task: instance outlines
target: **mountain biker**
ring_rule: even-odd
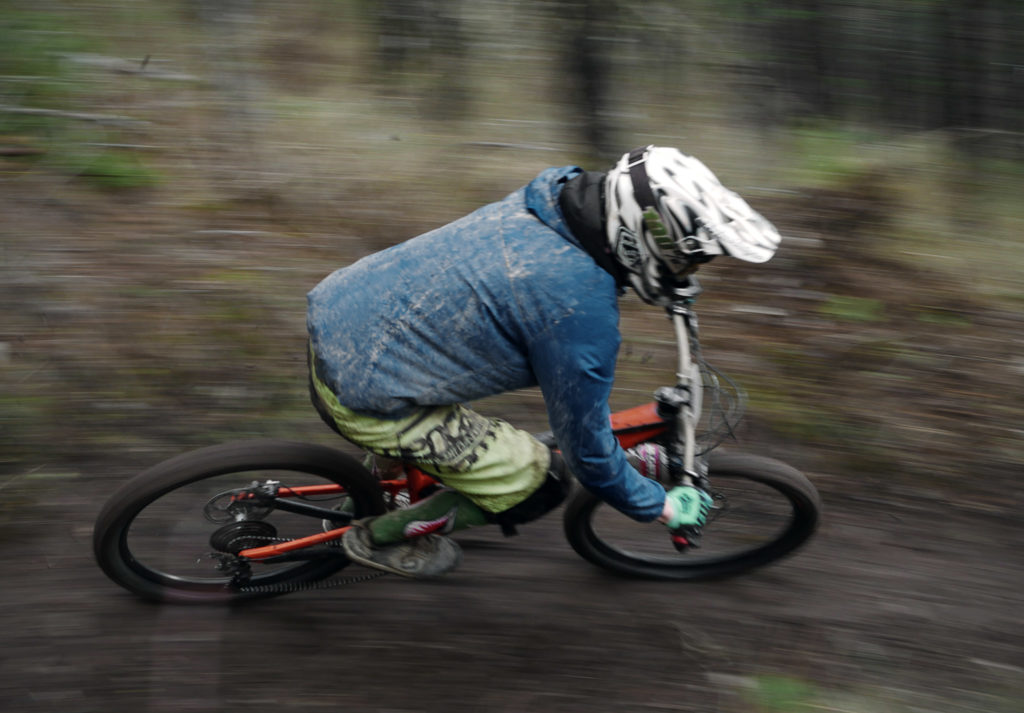
[[[692,485],[667,489],[632,466],[611,432],[608,403],[619,342],[617,299],[628,286],[650,305],[668,305],[675,284],[719,254],[757,263],[771,258],[781,239],[775,228],[735,193],[725,188],[702,162],[673,148],[649,146],[627,152],[607,174],[572,166],[546,169],[521,189],[454,222],[367,257],[330,275],[309,293],[310,385],[314,405],[327,423],[347,439],[376,455],[414,463],[444,484],[442,488],[408,508],[357,521],[341,540],[348,556],[364,565],[412,577],[435,577],[456,567],[460,559],[459,546],[445,534],[470,526],[494,523],[508,531],[558,506],[569,489],[569,473],[608,504],[637,521],[657,521],[671,528],[704,525],[712,499]],[[509,423],[476,414],[464,402],[539,384],[560,455]]]

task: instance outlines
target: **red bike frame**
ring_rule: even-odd
[[[625,449],[656,438],[666,432],[670,426],[670,422],[663,419],[658,415],[656,403],[652,402],[614,413],[611,417],[612,429],[621,446]],[[321,533],[276,544],[246,549],[238,553],[239,557],[251,560],[261,560],[308,547],[339,539],[351,526],[346,526]],[[437,480],[415,466],[405,466],[403,478],[380,481],[379,486],[393,497],[401,492],[408,492],[410,502],[417,502],[426,488],[437,484]],[[277,497],[303,497],[344,492],[342,486],[329,484],[312,486],[282,487],[277,491]]]

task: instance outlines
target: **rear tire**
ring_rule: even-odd
[[[271,596],[289,591],[288,586],[323,579],[350,563],[342,555],[275,565],[252,564],[252,577],[243,587],[232,585],[232,577],[215,569],[215,562],[205,558],[213,549],[208,540],[220,525],[204,518],[204,507],[216,493],[247,485],[254,480],[280,480],[283,486],[328,483],[341,484],[345,493],[326,496],[317,503],[329,508],[342,503],[356,518],[383,513],[386,509],[378,481],[355,459],[339,451],[322,446],[275,440],[256,440],[222,444],[183,454],[157,465],[125,483],[110,498],[97,517],[93,538],[94,553],[100,567],[113,581],[145,599],[182,602],[225,602]],[[271,521],[280,535],[293,538],[316,533],[323,525],[313,518],[274,511],[255,514],[251,522]],[[279,585],[273,590],[259,590],[266,585]]]
[[[638,523],[615,511],[589,492],[579,490],[569,502],[564,513],[564,528],[567,539],[575,551],[590,562],[615,573],[638,578],[694,581],[732,576],[776,561],[804,544],[815,532],[821,507],[818,493],[808,479],[790,466],[770,458],[721,452],[712,454],[709,463],[709,477],[718,510],[714,511],[704,529],[700,547],[681,553],[676,552],[664,527],[656,523]]]

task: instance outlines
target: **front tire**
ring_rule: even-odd
[[[385,512],[381,489],[371,474],[355,459],[333,448],[275,440],[258,440],[222,444],[190,452],[163,462],[129,480],[112,495],[97,517],[93,538],[94,553],[100,567],[113,581],[145,599],[182,602],[224,602],[270,596],[290,591],[287,586],[325,578],[349,563],[342,555],[276,564],[252,563],[252,576],[242,587],[234,577],[216,570],[210,539],[219,526],[204,515],[209,503],[220,493],[250,486],[253,481],[277,480],[283,486],[338,484],[344,492],[317,497],[317,505],[328,508],[343,506],[357,518]],[[322,523],[308,517],[269,509],[244,520],[247,524],[268,523],[263,529],[285,539],[315,534]],[[258,546],[258,539],[250,540],[248,546]]]
[[[695,581],[732,576],[776,561],[804,544],[815,532],[821,508],[818,493],[808,479],[790,466],[772,459],[749,455],[715,452],[709,459],[709,477],[716,504],[703,533],[700,547],[677,553],[664,526],[654,523],[638,523],[617,512],[586,491],[578,491],[567,505],[564,515],[565,534],[573,549],[588,561],[618,574],[640,578]]]

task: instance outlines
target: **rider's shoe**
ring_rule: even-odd
[[[375,545],[369,528],[361,525],[355,525],[342,537],[342,545],[348,557],[359,564],[402,576],[421,579],[438,577],[456,568],[461,560],[461,548],[450,538],[443,535],[430,534],[389,545]]]
[[[461,560],[461,550],[457,544],[445,535],[456,530],[490,523],[484,512],[465,496],[451,489],[442,489],[408,508],[394,510],[383,515],[360,520],[343,536],[341,543],[350,559],[364,565],[408,577],[421,578],[437,577],[455,568]]]

